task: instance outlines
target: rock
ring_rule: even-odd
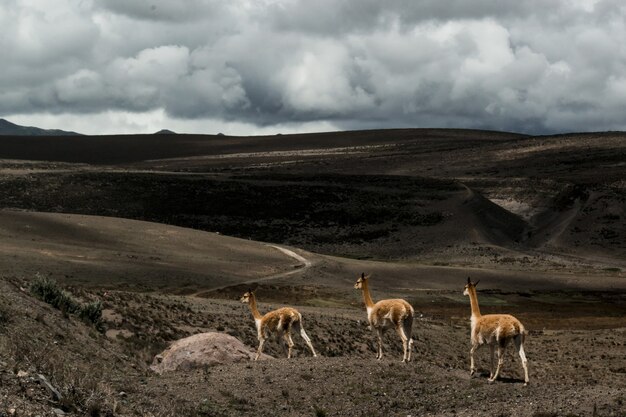
[[[60,392],[55,388],[52,385],[43,374],[38,374],[38,377],[40,381],[48,390],[51,394],[54,400],[58,401],[62,399],[62,396]]]
[[[17,377],[22,378],[27,377],[29,375],[28,372],[21,370],[19,372],[18,370]]]
[[[204,367],[251,360],[255,354],[253,350],[234,337],[223,333],[211,332],[197,334],[174,342],[164,351],[160,354],[156,355],[151,366],[152,370],[160,374],[173,371],[187,371]],[[262,355],[261,359],[270,359],[269,355]]]

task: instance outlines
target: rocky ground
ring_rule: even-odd
[[[295,357],[287,360],[279,343],[270,340],[265,351],[276,358],[258,362],[248,361],[156,374],[148,368],[154,356],[173,340],[201,332],[214,331],[234,336],[253,349],[257,343],[251,315],[246,306],[235,301],[114,291],[106,294],[105,334],[71,316],[55,310],[18,288],[27,283],[3,282],[3,317],[0,374],[3,382],[3,412],[14,415],[144,415],[167,416],[182,415],[215,416],[260,415],[326,416],[411,415],[493,415],[548,416],[573,415],[622,416],[626,411],[626,370],[623,359],[626,352],[626,331],[623,327],[602,329],[615,311],[595,303],[595,316],[588,315],[580,328],[566,316],[546,321],[546,328],[531,324],[526,346],[530,371],[530,386],[524,387],[520,363],[510,346],[500,381],[488,383],[488,349],[478,352],[479,375],[470,378],[468,367],[468,304],[419,308],[414,326],[415,348],[411,364],[401,364],[401,349],[395,333],[385,337],[385,356],[381,362],[374,358],[375,335],[367,328],[361,307],[301,307],[305,327],[321,357],[313,358],[297,335]],[[530,325],[533,316],[521,312],[525,306],[518,303],[516,317]],[[38,375],[43,375],[64,397],[60,401]],[[552,304],[547,303],[542,313],[549,316]],[[277,307],[262,302],[261,311]],[[79,291],[80,297],[103,296]],[[449,313],[454,309],[458,314],[465,310],[464,317]],[[483,313],[493,308],[484,304]]]

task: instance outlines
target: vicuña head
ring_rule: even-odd
[[[264,343],[270,334],[276,334],[279,339],[283,337],[285,342],[288,346],[287,357],[291,358],[292,349],[294,345],[291,335],[292,330],[298,331],[306,343],[314,357],[317,356],[309,338],[302,326],[302,316],[295,308],[285,307],[269,312],[264,315],[260,314],[257,307],[256,296],[252,290],[249,290],[241,296],[240,301],[248,304],[250,308],[255,321],[259,343],[256,356],[254,360],[258,360],[262,352]]]
[[[481,281],[479,280],[474,283],[472,283],[470,278],[468,276],[468,281],[464,288],[463,295],[468,296],[470,295],[470,288],[476,289],[475,288],[478,284]]]
[[[240,301],[242,303],[249,303],[251,298],[254,297],[253,292],[252,290],[248,290],[241,296]]]
[[[371,297],[368,285],[369,276],[362,273],[355,283],[354,288],[362,290],[364,301],[366,308],[368,321],[371,327],[377,331],[378,341],[377,359],[381,359],[383,355],[382,344],[382,338],[385,330],[389,328],[395,328],[402,341],[404,354],[402,361],[407,362],[411,360],[412,340],[412,327],[414,311],[413,307],[407,302],[401,299],[392,299],[382,300],[374,303]]]
[[[354,288],[357,289],[362,289],[363,283],[370,278],[368,277],[370,276],[365,276],[365,274],[363,272],[360,277],[359,277],[354,285]]]
[[[504,351],[509,341],[513,340],[521,360],[524,373],[525,386],[529,382],[527,362],[523,346],[526,332],[521,322],[511,315],[505,314],[499,314],[481,315],[478,303],[476,288],[479,281],[473,283],[468,276],[467,283],[464,288],[463,294],[470,297],[471,309],[471,339],[470,362],[470,376],[474,374],[476,370],[474,360],[474,353],[478,347],[484,344],[488,344],[490,348],[491,364],[489,381],[492,382],[496,380],[501,369],[504,359]],[[497,346],[498,363],[494,373],[494,350]]]

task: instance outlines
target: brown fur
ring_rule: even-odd
[[[374,303],[371,297],[368,286],[368,277],[363,273],[356,283],[354,287],[362,290],[370,327],[377,331],[378,341],[377,359],[381,359],[383,355],[382,348],[382,337],[385,330],[391,327],[395,328],[402,341],[404,353],[403,358],[403,362],[409,362],[411,357],[412,343],[412,327],[414,311],[413,307],[407,302],[401,299],[393,299],[381,300],[376,303]]]
[[[264,315],[260,314],[257,307],[256,298],[252,291],[248,291],[241,297],[240,302],[248,304],[250,308],[255,321],[259,343],[255,360],[258,360],[262,352],[265,340],[272,334],[276,334],[280,339],[281,335],[288,347],[287,358],[291,358],[292,349],[294,345],[291,335],[293,329],[298,331],[315,357],[317,356],[309,338],[302,326],[302,316],[296,309],[289,307],[284,307],[269,312]]]
[[[474,353],[482,344],[488,344],[490,348],[491,362],[489,382],[496,381],[504,360],[504,351],[509,341],[513,340],[520,357],[525,377],[525,385],[529,382],[526,356],[523,347],[526,332],[524,327],[520,321],[511,315],[505,314],[497,314],[481,315],[477,298],[476,285],[468,277],[468,282],[464,289],[463,295],[469,295],[471,306],[471,342],[472,346],[470,352],[470,375],[474,374],[476,370],[474,363]],[[498,362],[497,368],[494,373],[494,349],[497,348]]]

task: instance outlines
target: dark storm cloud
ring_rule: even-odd
[[[396,0],[384,2],[373,0],[319,0],[314,2],[294,1],[275,3],[268,7],[264,16],[276,29],[300,32],[314,32],[325,35],[359,31],[368,32],[375,28],[394,23],[399,23],[407,28],[425,21],[444,21],[464,19],[507,18],[526,15],[533,10],[541,10],[545,13],[552,13],[558,10],[559,3],[536,0],[521,2],[506,2],[490,0],[451,0],[447,1],[433,0]]]
[[[95,3],[95,7],[110,11],[114,13],[127,16],[131,18],[143,20],[169,21],[176,22],[186,22],[205,19],[207,15],[218,14],[228,5],[228,2],[220,1],[194,0],[186,0],[182,2],[167,0],[101,0]]]
[[[622,40],[626,38],[625,7],[618,1],[579,0],[507,2],[482,0],[426,1],[322,0],[314,2],[299,0],[236,1],[198,0],[186,1],[59,0],[53,4],[11,0],[0,4],[1,48],[5,52],[0,80],[0,114],[57,113],[93,114],[108,111],[146,112],[162,109],[174,119],[213,119],[266,125],[328,121],[341,128],[413,126],[470,127],[535,132],[624,129],[623,113],[626,108],[626,52]]]

